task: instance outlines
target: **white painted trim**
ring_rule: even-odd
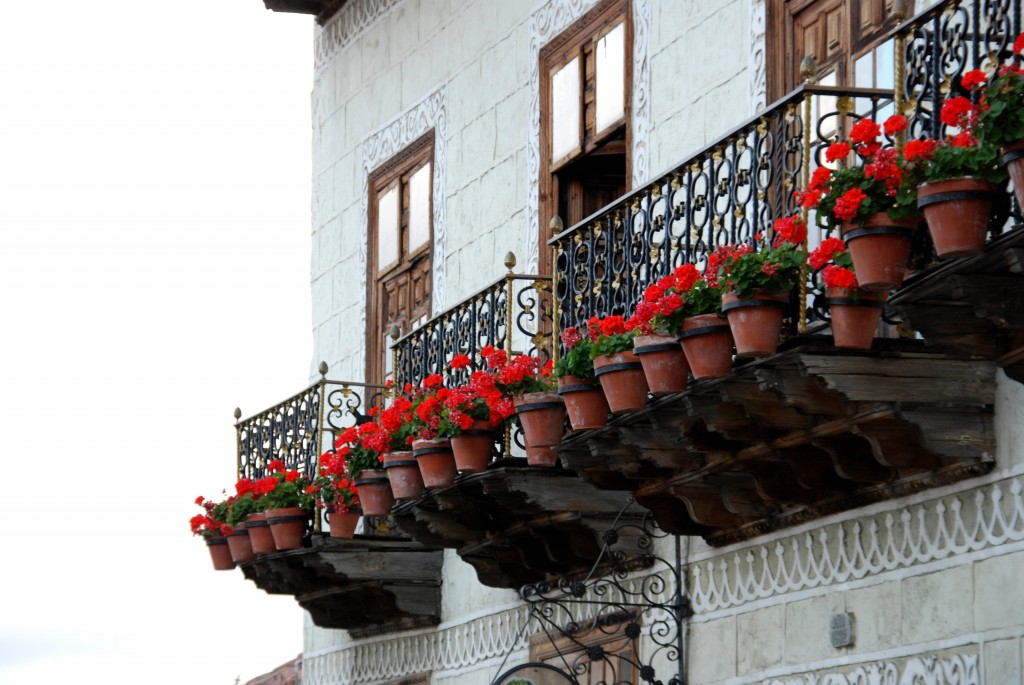
[[[314,39],[314,72],[317,76],[331,65],[334,59],[348,46],[376,24],[386,13],[405,0],[355,0],[349,2],[322,27],[316,27]]]
[[[894,507],[900,511],[885,510],[824,524],[818,528],[688,561],[686,576],[694,610],[701,616],[723,616],[733,608],[744,612],[792,600],[799,593],[826,592],[840,583],[847,588],[865,584],[869,578],[898,578],[1024,549],[1024,503],[1022,477],[1016,476],[978,487],[977,481],[968,481],[974,488],[951,493],[923,502],[916,498],[900,498]]]

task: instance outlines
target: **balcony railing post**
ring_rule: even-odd
[[[894,92],[893,97],[894,113],[903,114],[905,103],[905,66],[906,34],[903,30],[894,36]],[[892,12],[897,24],[902,23],[909,15],[909,8],[907,0],[894,0]],[[901,131],[896,133],[894,143],[898,150],[902,148],[905,138],[905,132]]]
[[[505,345],[506,353],[511,359],[513,340],[514,292],[515,278],[513,270],[517,263],[516,255],[510,251],[506,254],[503,263],[507,270],[506,278],[506,300]],[[511,429],[509,423],[505,422],[503,441],[504,458],[511,458]]]
[[[558,264],[559,250],[559,243],[551,246],[552,296],[552,361],[557,362],[560,355],[559,337],[561,328],[560,315],[559,274]],[[556,236],[562,232],[564,226],[560,217],[556,215],[551,218],[549,226],[552,237]]]
[[[321,464],[320,456],[323,452],[323,446],[322,441],[325,425],[326,387],[326,377],[329,367],[325,361],[321,361],[318,367],[320,378],[317,383],[320,398],[316,434],[315,467],[311,479],[319,476]],[[314,528],[316,532],[322,531],[322,522],[323,512],[318,503],[315,507]]]
[[[801,184],[805,189],[809,184],[811,173],[811,148],[813,138],[812,134],[814,127],[811,120],[812,114],[812,101],[813,95],[808,88],[813,84],[817,65],[812,56],[808,55],[801,62],[800,72],[806,88],[803,101],[803,146]],[[806,259],[801,264],[799,292],[799,314],[798,329],[800,333],[805,333],[807,329],[807,284],[808,276]],[[809,214],[808,208],[802,207],[801,214],[805,226],[808,226]],[[808,239],[805,235],[803,248],[806,252],[808,245]]]
[[[242,458],[241,435],[241,424],[240,422],[242,414],[240,407],[236,407],[234,410],[233,415],[235,419],[236,437],[236,481],[242,478]]]

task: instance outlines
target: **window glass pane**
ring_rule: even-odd
[[[874,87],[874,68],[873,52],[869,51],[860,57],[856,59],[854,67],[854,87],[870,88]]]
[[[578,147],[580,136],[580,101],[581,97],[579,67],[579,58],[575,58],[552,75],[552,161],[557,161]]]
[[[624,113],[624,63],[625,59],[624,44],[624,24],[619,24],[598,41],[595,55],[596,69],[596,131],[601,131],[621,118]]]
[[[378,269],[382,269],[396,262],[399,256],[399,192],[396,184],[382,194],[378,194],[377,223],[377,263]]]
[[[413,252],[428,242],[430,235],[430,198],[431,194],[430,181],[430,172],[431,166],[429,162],[417,170],[411,177],[409,181],[409,253]]]
[[[890,39],[875,49],[876,76],[875,87],[886,89],[894,89],[894,41]]]

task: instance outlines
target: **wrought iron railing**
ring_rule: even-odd
[[[872,89],[849,89],[804,85],[661,176],[553,238],[558,328],[580,324],[590,317],[628,312],[641,298],[644,288],[685,262],[703,266],[708,255],[721,245],[745,242],[757,243],[770,233],[772,221],[798,211],[794,191],[805,184],[807,170],[821,161],[825,148],[855,120],[864,116],[877,118],[892,105],[892,91]]]
[[[449,385],[467,381],[467,370],[453,371],[447,366],[455,354],[465,354],[478,361],[480,349],[488,345],[518,353],[533,354],[545,359],[550,357],[551,305],[551,278],[542,276],[517,274],[511,272],[517,262],[511,252],[505,257],[506,276],[434,318],[398,340],[392,348],[395,385],[400,388],[407,384],[418,385],[426,376],[437,373],[443,376]]]
[[[554,287],[558,328],[580,324],[590,317],[628,312],[639,300],[646,286],[685,262],[703,266],[709,253],[720,245],[744,242],[759,244],[769,235],[773,220],[793,213],[797,209],[793,191],[806,185],[810,171],[821,162],[825,148],[841,136],[856,118],[899,112],[908,115],[911,137],[937,137],[944,133],[937,116],[942,100],[958,91],[961,74],[973,68],[990,68],[1011,55],[1013,40],[1023,30],[1021,0],[952,0],[940,3],[893,29],[895,61],[894,92],[803,85],[676,167],[548,241],[554,252]],[[818,314],[807,306],[807,294],[802,290],[798,315],[804,322]],[[1021,211],[1015,207],[1012,222],[1022,223]]]
[[[910,137],[940,137],[943,133],[943,127],[937,116],[942,101],[951,95],[971,95],[960,88],[960,78],[966,71],[977,68],[990,69],[1011,56],[1014,39],[1023,30],[1021,0],[961,0],[942,2],[903,23],[894,30],[896,44],[895,75],[899,100],[905,103],[901,110],[908,116]]]
[[[324,437],[333,435],[347,427],[367,420],[369,408],[382,403],[384,386],[345,381],[330,380],[325,377],[328,370],[326,363],[320,363],[321,379],[300,392],[266,410],[242,420],[240,409],[235,409],[237,441],[237,476],[255,479],[267,475],[267,464],[274,459],[281,459],[289,469],[294,469],[309,477],[315,477],[318,464],[318,457],[324,450]],[[327,445],[333,444],[329,439]]]

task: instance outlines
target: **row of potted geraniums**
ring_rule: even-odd
[[[721,246],[708,257],[708,276],[722,291],[722,309],[729,323],[738,356],[760,357],[774,354],[778,345],[784,313],[790,299],[790,293],[798,282],[806,255],[802,248],[806,238],[806,227],[800,217],[785,217],[774,222],[772,241],[758,250],[750,243]]]
[[[528,465],[551,468],[557,464],[557,456],[552,447],[561,443],[566,415],[565,405],[560,396],[554,393],[553,366],[551,361],[542,364],[537,357],[529,355],[516,355],[510,358],[506,351],[487,345],[480,352],[487,366],[487,373],[475,371],[469,384],[479,386],[491,407],[492,419],[496,417],[503,422],[514,414],[522,428]]]
[[[684,296],[701,276],[694,265],[686,264],[677,268],[669,275],[648,286],[636,308],[632,319],[636,334],[634,341],[634,353],[640,358],[651,393],[656,396],[686,390],[690,368],[678,336],[681,330],[685,311]]]
[[[1000,159],[997,146],[977,135],[975,131],[982,105],[962,96],[946,99],[940,110],[940,120],[947,126],[958,131],[939,141],[909,141],[903,155],[914,162],[914,177],[918,182],[917,205],[923,212],[938,258],[962,258],[980,253],[984,247],[990,221],[996,200],[1007,180],[1006,171]],[[984,74],[978,70],[965,74],[963,82],[966,87],[980,88],[984,81]]]
[[[344,459],[356,487],[364,514],[368,516],[387,516],[394,504],[394,498],[388,476],[382,467],[383,455],[390,443],[390,439],[381,426],[371,420],[345,429],[334,439],[334,452]]]
[[[226,525],[227,502],[215,503],[200,496],[196,498],[195,503],[203,508],[204,513],[197,514],[190,519],[191,534],[201,536],[208,548],[214,570],[230,570],[234,568],[235,564],[231,556],[224,533],[224,529]]]
[[[606,426],[609,410],[607,400],[595,377],[591,349],[592,345],[589,329],[593,328],[593,324],[588,324],[587,335],[583,334],[575,327],[568,327],[561,332],[561,342],[565,351],[554,364],[553,373],[557,383],[557,393],[563,399],[572,430],[587,430]]]
[[[481,354],[489,366],[488,370],[479,369],[472,371],[468,384],[454,387],[444,403],[444,412],[453,426],[451,440],[457,470],[461,473],[481,471],[490,463],[498,437],[501,433],[507,419],[515,413],[511,398],[498,386],[497,374],[508,372],[509,363],[506,352],[487,345]],[[471,367],[472,361],[467,355],[454,355],[449,367],[456,370]]]
[[[315,497],[318,507],[327,514],[330,537],[352,539],[361,514],[359,507],[359,496],[344,457],[333,450],[320,455],[318,478],[312,483],[311,494]]]
[[[825,239],[808,257],[808,263],[811,269],[821,274],[821,280],[825,288],[830,314],[834,343],[836,347],[851,349],[869,349],[874,338],[887,296],[886,292],[868,291],[860,288],[852,264],[852,260],[841,239],[832,237]]]
[[[610,315],[600,319],[593,319],[587,324],[591,342],[590,352],[595,374],[600,384],[612,414],[641,410],[645,408],[649,389],[641,362],[632,350],[635,336],[634,325],[620,315]]]
[[[411,444],[414,457],[419,467],[426,488],[442,488],[452,485],[458,472],[451,444],[451,436],[457,433],[465,422],[468,428],[474,419],[463,414],[446,411],[445,403],[452,391],[443,384],[443,377],[439,374],[430,374],[422,381],[422,387],[414,392],[412,418],[414,426],[414,437]]]
[[[1002,159],[1012,180],[1018,205],[1024,208],[1024,74],[1018,62],[1024,53],[1024,33],[1018,35],[1013,45],[1013,55],[1008,63],[1000,65],[989,83],[983,73],[981,80],[976,73],[972,81],[965,85],[984,86],[980,91],[982,106],[977,125],[978,135],[986,140],[989,144],[1000,148]]]
[[[313,506],[313,498],[309,491],[310,484],[307,478],[294,469],[287,469],[283,461],[273,460],[267,464],[268,475],[256,481],[255,485],[262,493],[259,504],[266,514],[266,520],[272,535],[278,551],[300,548],[309,523]],[[261,482],[268,484],[273,487],[261,487]]]
[[[406,395],[396,395],[388,406],[379,412],[377,420],[385,435],[377,436],[378,445],[385,450],[381,458],[381,462],[391,487],[393,497],[397,500],[410,500],[419,498],[424,492],[425,487],[419,466],[413,456],[411,445],[415,431],[412,402]]]
[[[916,204],[916,185],[908,172],[904,154],[916,154],[919,142],[909,141],[903,154],[895,148],[883,148],[880,138],[883,131],[889,138],[907,129],[907,121],[902,115],[893,115],[880,126],[871,119],[860,119],[851,127],[849,139],[832,143],[825,152],[826,162],[842,165],[834,171],[824,166],[815,169],[807,188],[799,194],[799,205],[817,211],[819,221],[826,226],[830,234],[839,230],[850,253],[861,287],[866,290],[888,291],[898,287],[904,279],[913,235],[919,220]],[[853,153],[860,159],[859,164],[845,164]]]

